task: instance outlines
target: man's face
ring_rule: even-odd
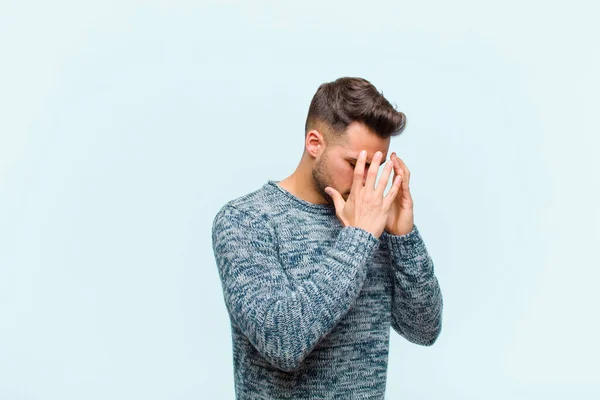
[[[334,146],[329,145],[316,161],[312,172],[313,178],[317,188],[328,201],[333,204],[333,199],[323,190],[328,186],[337,190],[346,201],[351,191],[354,173],[354,170],[360,151],[364,149],[367,153],[365,172],[363,176],[363,185],[365,183],[369,167],[375,152],[381,151],[383,156],[380,163],[380,166],[384,164],[386,160],[390,142],[390,138],[382,139],[370,130],[364,124],[355,121],[348,126],[346,134],[346,141]]]

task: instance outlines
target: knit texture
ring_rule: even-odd
[[[407,235],[397,236],[384,232],[380,238],[361,228],[341,225],[331,204],[313,204],[296,197],[278,185],[278,181],[270,180],[259,189],[226,203],[215,216],[212,228],[213,250],[222,286],[225,305],[229,315],[232,337],[235,392],[238,399],[384,399],[391,328],[412,343],[430,347],[441,333],[443,304],[441,291],[434,273],[434,265],[416,226]]]

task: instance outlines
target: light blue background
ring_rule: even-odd
[[[433,347],[415,346],[394,333],[391,340],[387,392],[388,399],[591,399],[600,396],[598,378],[599,192],[599,66],[597,8],[592,1],[546,1],[292,2],[122,1],[94,2],[0,1],[0,399],[230,399],[234,396],[230,329],[211,246],[210,228],[215,213],[227,201],[261,187],[268,179],[281,180],[293,172],[303,151],[303,129],[309,103],[319,84],[347,75],[368,78],[408,119],[407,129],[390,143],[410,169],[416,221],[432,257],[444,297],[443,333]]]

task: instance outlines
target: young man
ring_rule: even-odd
[[[409,189],[410,171],[393,152],[376,184],[378,170],[388,151],[391,136],[400,135],[406,124],[405,115],[397,110],[366,79],[345,77],[320,85],[310,104],[305,129],[305,149],[295,173],[280,181],[269,180],[261,188],[227,203],[218,211],[212,226],[213,249],[231,324],[235,389],[237,399],[383,399],[385,394],[390,328],[414,344],[431,346],[440,334],[442,323],[442,294],[434,272],[434,264],[413,221],[413,204]],[[391,189],[384,193],[393,169]]]

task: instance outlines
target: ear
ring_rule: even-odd
[[[325,146],[325,142],[322,134],[317,130],[313,129],[306,134],[305,141],[305,148],[308,154],[315,158],[317,158],[321,155],[324,150]]]

